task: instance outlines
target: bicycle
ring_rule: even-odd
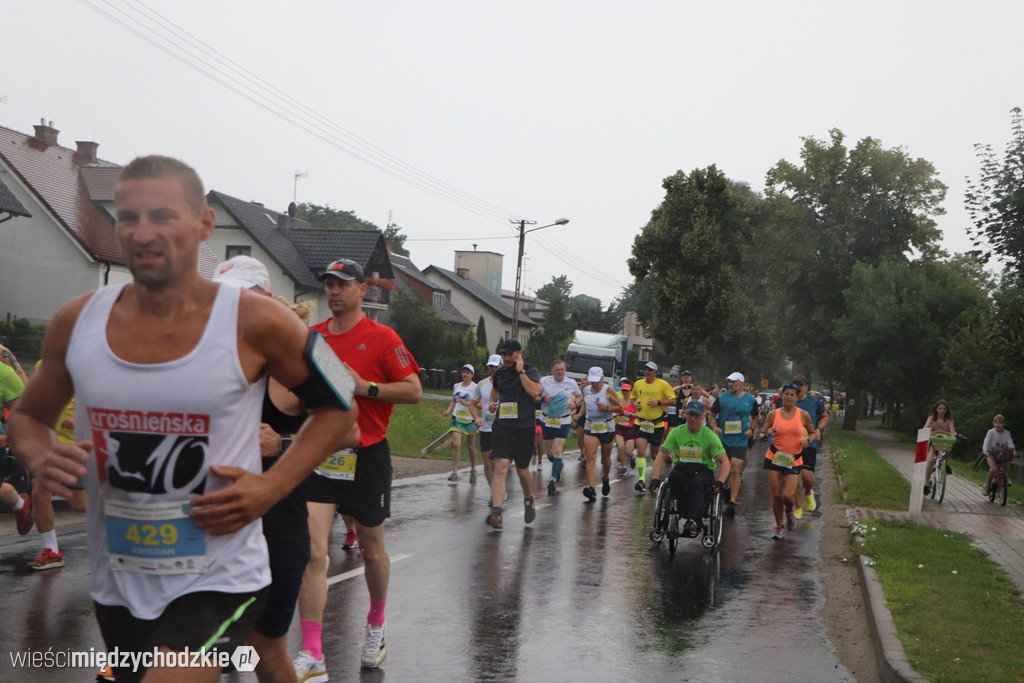
[[[680,529],[680,515],[677,509],[677,500],[671,495],[669,486],[666,480],[658,489],[654,517],[654,526],[649,536],[652,542],[659,546],[667,538],[670,555],[674,555],[677,548],[678,539],[682,536]],[[702,546],[713,551],[721,544],[723,526],[722,503],[722,490],[713,484],[709,488],[710,497],[701,520]]]
[[[956,435],[945,433],[935,433],[930,436],[930,443],[935,452],[932,475],[929,485],[931,498],[941,504],[945,494],[947,475],[952,472],[947,462],[948,454],[958,439]]]
[[[1014,451],[1008,448],[1004,448],[991,455],[997,464],[996,475],[989,487],[988,498],[990,502],[994,502],[997,496],[1000,498],[1000,505],[1005,506],[1007,501],[1009,482],[1008,477],[1004,469],[1003,463],[1012,460],[1015,456]]]

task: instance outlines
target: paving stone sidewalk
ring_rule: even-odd
[[[983,550],[1004,569],[1024,595],[1024,508],[1011,501],[1004,507],[983,497],[979,486],[957,475],[957,469],[971,466],[967,463],[957,462],[951,464],[955,473],[947,478],[947,487],[943,502],[939,504],[926,497],[921,517],[922,523],[963,533],[973,538],[975,545]],[[911,480],[914,461],[914,449],[897,441],[871,423],[859,423],[858,430],[883,458],[895,467],[905,479]],[[908,519],[909,511],[880,511],[868,508],[858,508],[850,511],[855,519],[869,518]]]

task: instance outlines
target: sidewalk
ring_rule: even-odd
[[[982,497],[980,487],[957,476],[957,469],[969,467],[969,463],[951,462],[955,473],[948,477],[946,491],[942,505],[925,498],[921,518],[922,523],[963,533],[971,537],[975,545],[986,552],[992,560],[1000,565],[1019,589],[1024,593],[1024,508],[1011,502],[1004,507]],[[879,430],[874,423],[858,423],[858,431],[883,458],[897,469],[910,482],[912,475],[914,450],[911,446],[903,445],[887,434]],[[874,518],[893,519],[907,519],[909,514],[906,509],[899,511],[883,511],[867,508],[858,508],[850,511],[854,519]]]

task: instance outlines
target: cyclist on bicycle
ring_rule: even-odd
[[[924,427],[931,430],[932,434],[940,433],[957,434],[953,422],[952,414],[946,401],[941,399],[932,407]],[[930,492],[930,487],[927,482],[931,481],[936,455],[935,447],[929,444],[927,459],[924,492],[927,496]]]
[[[706,407],[700,400],[691,400],[685,406],[685,423],[672,430],[662,445],[655,460],[652,472],[651,492],[656,492],[660,485],[660,475],[665,460],[670,457],[674,466],[668,477],[668,484],[680,515],[685,521],[682,536],[696,537],[707,503],[707,493],[713,485],[727,492],[726,482],[730,473],[730,462],[722,443],[713,430],[704,425]],[[715,477],[716,464],[719,469]]]
[[[1015,447],[1010,433],[1005,427],[1006,421],[1003,415],[997,414],[993,420],[993,428],[987,432],[983,445],[983,451],[989,466],[989,474],[987,482],[983,487],[983,495],[989,495],[990,488],[1000,467],[1009,482],[1009,463],[1013,459]]]

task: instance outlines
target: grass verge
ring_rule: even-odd
[[[418,457],[447,460],[451,457],[451,447],[446,447],[427,455],[420,454],[420,450],[447,431],[450,421],[442,415],[448,404],[445,400],[424,399],[415,405],[395,405],[388,431],[388,439],[392,455],[406,457]],[[565,450],[578,448],[574,430],[566,442]],[[463,441],[462,450],[462,459],[468,462],[467,447]]]
[[[910,493],[909,483],[865,441],[859,433],[835,429],[829,435],[836,471],[842,478],[841,493],[845,504],[856,507],[870,507],[882,509],[905,509]]]
[[[860,551],[872,558],[900,639],[914,669],[931,681],[1024,681],[1024,631],[1019,627],[1024,621],[1024,605],[1015,586],[1000,567],[991,560],[964,535],[940,529],[903,522],[867,520],[855,527],[867,539]]]

